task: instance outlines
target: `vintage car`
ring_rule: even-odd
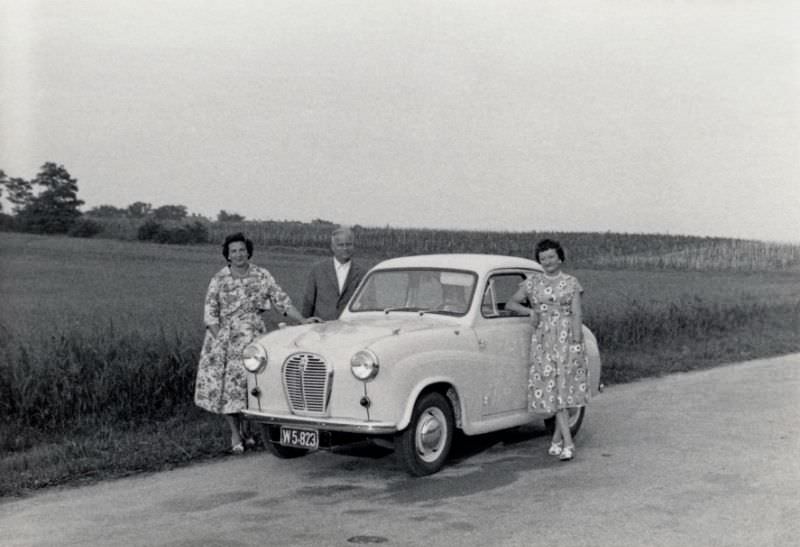
[[[532,328],[529,317],[507,311],[504,305],[527,276],[542,269],[535,261],[516,257],[472,254],[442,254],[402,257],[382,261],[369,271],[338,321],[281,328],[260,337],[244,350],[244,364],[249,372],[247,420],[263,424],[269,449],[279,457],[287,458],[359,440],[371,439],[384,446],[391,442],[400,461],[410,474],[420,476],[437,472],[446,461],[456,429],[470,436],[516,427],[542,418],[553,428],[553,417],[527,412],[528,357]],[[592,394],[598,392],[601,365],[596,340],[584,326]],[[585,414],[585,407],[570,412],[570,426],[576,434]]]

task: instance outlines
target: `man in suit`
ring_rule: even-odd
[[[339,226],[333,231],[331,239],[331,247],[334,257],[317,262],[309,274],[304,295],[302,312],[305,317],[315,317],[325,320],[332,320],[337,319],[353,294],[365,271],[363,267],[352,259],[354,252],[354,237],[352,229],[346,226]]]

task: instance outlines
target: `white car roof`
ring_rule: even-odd
[[[502,255],[454,253],[455,254],[434,254],[407,256],[389,259],[379,263],[372,269],[385,268],[434,268],[467,270],[482,273],[497,269],[510,268],[521,268],[542,271],[541,266],[535,261],[524,258]]]

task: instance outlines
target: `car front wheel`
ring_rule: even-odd
[[[574,407],[568,408],[568,422],[571,435],[574,436],[578,433],[585,415],[586,406]],[[555,418],[554,416],[545,420],[545,426],[550,434],[554,433],[556,424]]]
[[[280,430],[279,426],[270,425],[264,424],[263,429],[264,443],[269,452],[281,459],[287,459],[300,457],[306,455],[309,451],[305,449],[285,446],[272,439],[279,439]]]
[[[454,430],[454,419],[452,409],[446,397],[438,392],[430,392],[418,399],[414,407],[411,420],[408,427],[398,434],[396,441],[396,452],[400,462],[412,476],[424,476],[437,472],[443,465],[451,448]]]

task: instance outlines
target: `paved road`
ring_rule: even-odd
[[[340,546],[371,543],[400,546],[498,546],[669,545],[762,546],[799,544],[800,523],[800,355],[761,360],[610,388],[593,402],[579,438],[577,460],[562,464],[546,455],[547,439],[539,426],[514,434],[487,436],[464,445],[449,466],[433,477],[412,479],[404,475],[391,456],[375,450],[353,455],[314,454],[298,460],[278,460],[262,452],[167,472],[44,493],[23,500],[0,503],[0,544],[7,546],[53,545],[144,546],[228,546],[261,545]]]

